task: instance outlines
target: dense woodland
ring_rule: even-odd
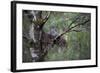
[[[76,60],[81,60],[90,59],[91,57],[91,14],[89,13],[84,13],[68,12],[64,12],[46,11],[37,11],[27,10],[23,10],[23,24],[22,22],[23,30],[23,49],[23,62],[35,62],[52,61],[59,61]]]

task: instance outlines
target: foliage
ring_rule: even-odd
[[[90,27],[91,27],[90,23],[91,25],[90,21],[84,25],[81,25],[74,28],[74,30],[80,29],[79,30],[81,31],[77,32],[73,31],[65,34],[65,35],[62,36],[65,38],[68,45],[68,47],[59,47],[59,45],[55,45],[53,48],[49,49],[48,53],[45,58],[46,61],[55,61],[70,60],[79,60],[90,59],[91,57],[91,46],[90,48],[91,44],[91,31]],[[56,27],[59,34],[63,33],[74,20],[77,20],[70,26],[73,26],[77,24],[80,24],[85,21],[91,18],[89,13],[83,13],[67,12],[51,12],[51,14],[48,20],[45,24],[43,28],[43,29],[45,32],[49,32],[51,27],[54,26]],[[24,42],[23,47],[24,45],[23,54],[24,54],[24,52],[28,53],[27,56],[25,55],[23,55],[23,59],[24,57],[27,59],[24,59],[24,62],[28,61],[30,61],[28,60],[32,58],[29,55],[28,57],[29,53],[27,49],[27,47],[30,45],[27,45],[27,42],[23,41]],[[27,32],[28,30],[27,26],[28,27],[30,25],[27,25],[31,23],[30,22],[27,18],[28,17],[23,17],[23,32]],[[60,49],[60,53],[59,51]],[[29,58],[26,58],[27,57]]]

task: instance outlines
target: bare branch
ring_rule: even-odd
[[[43,17],[41,16],[43,15],[42,11],[38,11],[38,13],[36,13],[33,11],[34,18],[33,18],[32,22],[35,24],[40,26],[41,29],[43,26],[49,18],[50,16],[50,12],[47,12],[47,15]]]
[[[44,17],[46,18],[43,18],[41,26],[41,29],[49,18],[51,13],[52,12],[48,12],[47,16]]]
[[[79,15],[75,20],[72,21],[68,27],[69,28],[70,28],[72,24],[76,22],[80,17]]]
[[[50,16],[50,12],[48,12],[47,16],[43,19],[43,23],[44,25],[46,21],[47,21]]]
[[[88,20],[82,23],[76,25],[72,27],[71,27],[58,36],[52,41],[54,42],[59,38],[65,34],[69,32],[74,28],[80,25],[82,25],[86,24],[89,20],[90,22],[89,18]]]

